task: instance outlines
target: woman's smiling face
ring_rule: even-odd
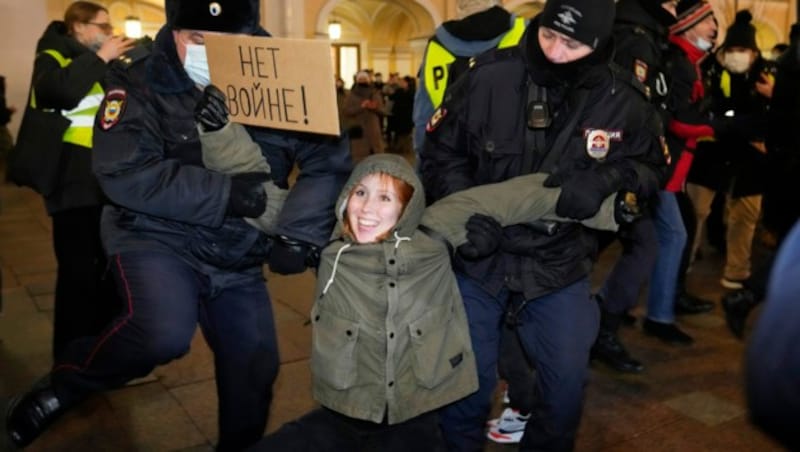
[[[403,211],[403,204],[395,188],[395,184],[391,183],[391,176],[374,173],[366,176],[354,187],[348,200],[346,211],[350,228],[356,243],[373,243],[383,240],[397,223]]]

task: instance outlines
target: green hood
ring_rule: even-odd
[[[341,237],[346,208],[350,193],[354,186],[366,176],[373,173],[382,172],[401,179],[413,187],[414,193],[393,231],[401,237],[410,237],[419,225],[425,208],[425,198],[422,183],[409,163],[402,156],[382,153],[369,156],[363,160],[355,167],[341,192],[336,204],[337,224],[332,237],[336,239]],[[392,236],[389,241],[396,240]]]

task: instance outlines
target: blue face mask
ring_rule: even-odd
[[[210,84],[210,76],[206,52],[205,45],[187,44],[186,47],[186,56],[183,66],[190,79],[202,89]]]

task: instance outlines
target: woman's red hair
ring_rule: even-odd
[[[402,208],[400,216],[401,217],[414,192],[414,188],[410,184],[403,180],[387,173],[382,171],[377,173],[380,181],[383,186],[391,186],[401,204]],[[342,232],[344,236],[348,237],[352,240],[356,240],[352,231],[352,227],[349,222],[346,212],[343,217],[343,228]],[[390,232],[388,231],[381,236],[377,237],[377,241],[382,241],[389,237]],[[348,201],[358,186],[356,183],[350,191]]]

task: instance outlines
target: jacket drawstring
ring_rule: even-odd
[[[400,245],[402,241],[411,241],[411,237],[403,237],[399,236],[397,229],[394,232],[394,237],[396,240],[395,249],[399,248]]]
[[[331,275],[324,288],[321,294],[324,296],[328,290],[330,286],[334,281],[338,265],[338,262],[343,252],[352,245],[348,243],[348,244],[343,245],[337,253],[332,270]]]

